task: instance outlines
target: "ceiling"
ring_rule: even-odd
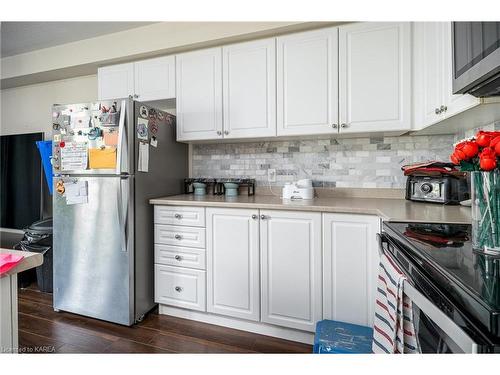
[[[118,32],[151,24],[153,22],[1,22],[1,57],[11,56],[40,49],[77,41],[107,34]]]

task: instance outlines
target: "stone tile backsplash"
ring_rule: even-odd
[[[401,171],[402,165],[429,160],[448,161],[454,142],[466,136],[470,136],[474,133],[471,131],[464,134],[449,135],[354,138],[350,139],[325,137],[308,140],[267,141],[246,143],[193,144],[192,167],[194,177],[222,177],[233,178],[240,177],[255,178],[258,186],[267,186],[267,170],[271,168],[276,170],[276,182],[270,184],[280,186],[287,182],[310,177],[316,187],[391,188],[404,188],[406,180]],[[500,122],[484,128],[491,129],[499,129]]]

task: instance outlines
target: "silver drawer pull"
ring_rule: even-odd
[[[182,236],[178,234],[177,233],[174,237],[175,239],[180,240],[182,239]]]
[[[179,255],[175,255],[175,257],[174,257],[177,261],[181,261],[182,259],[183,258]]]
[[[178,213],[177,213],[173,216],[177,219],[182,219],[182,215]]]
[[[180,292],[182,291],[182,288],[178,286],[176,286],[175,289],[175,291]]]

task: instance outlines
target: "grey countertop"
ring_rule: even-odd
[[[16,274],[29,269],[39,266],[43,263],[43,255],[39,253],[30,252],[22,251],[7,249],[0,248],[0,253],[3,253],[17,255],[21,255],[25,257],[13,268],[6,273],[1,276],[2,277]]]
[[[252,196],[242,195],[235,197],[230,197],[207,195],[199,197],[192,194],[187,194],[151,199],[150,203],[156,205],[190,206],[209,207],[248,208],[320,212],[366,214],[379,215],[383,220],[440,223],[454,223],[467,224],[471,223],[471,207],[453,206],[447,206],[439,204],[412,202],[402,199],[334,197],[322,197],[307,201],[283,201],[280,197],[269,195],[256,195]]]

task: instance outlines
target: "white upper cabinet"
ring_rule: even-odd
[[[424,123],[429,124],[440,120],[443,116],[440,110],[441,105],[443,105],[443,93],[445,81],[444,70],[444,31],[445,23],[439,22],[419,22],[413,24],[414,58],[414,80],[413,84],[414,114],[414,125]]]
[[[414,73],[413,86],[414,122],[413,129],[419,130],[479,104],[480,100],[468,94],[453,95],[452,88],[453,70],[451,28],[451,22],[416,22],[413,26],[414,53],[413,58]]]
[[[231,45],[223,47],[222,51],[223,55],[223,108],[224,138],[234,138],[276,136],[276,67],[275,58],[276,50],[275,45],[277,41],[273,38],[244,43]]]
[[[135,71],[135,94],[139,101],[159,100],[169,98],[175,98],[175,56],[167,56],[141,61],[134,63]]]
[[[366,22],[339,27],[339,71],[340,83],[339,94],[340,98],[339,102],[341,133],[402,130],[410,129],[412,120],[411,111],[411,30],[410,23],[392,23]]]
[[[177,122],[177,140],[181,141],[214,139],[222,138],[222,50],[221,47],[180,54],[176,56],[176,90],[177,98],[176,102]]]
[[[321,254],[321,213],[260,210],[260,234],[262,293],[262,322],[308,331],[315,331],[316,322],[322,319]]]
[[[207,222],[207,311],[213,313],[256,321],[260,319],[260,289],[259,266],[259,222],[257,209],[207,208],[206,212]]]
[[[288,35],[277,38],[277,135],[299,135],[336,133],[338,122],[338,27],[318,30]]]
[[[164,99],[175,98],[175,56],[167,56],[158,58],[139,61],[131,63],[103,67],[98,69],[98,99],[102,100],[132,97],[138,100],[143,101],[160,100]]]
[[[98,99],[101,100],[124,98],[134,95],[134,63],[129,63],[123,64],[98,68]]]
[[[323,214],[323,318],[335,320],[372,327],[374,311],[379,259],[378,248],[376,236],[380,229],[380,220],[377,216],[344,214]]]

